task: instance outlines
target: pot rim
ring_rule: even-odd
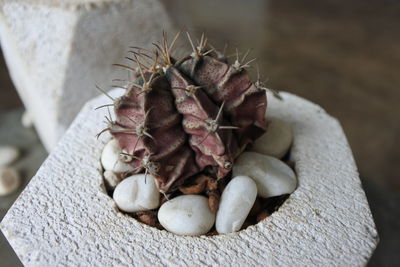
[[[27,265],[60,264],[77,265],[154,264],[165,265],[220,264],[225,265],[230,262],[249,265],[291,265],[295,264],[314,265],[328,264],[335,265],[346,264],[365,265],[378,243],[378,236],[351,151],[339,122],[320,107],[300,97],[282,92],[283,102],[269,96],[268,116],[276,116],[291,124],[294,138],[290,157],[296,163],[295,167],[298,180],[298,187],[275,213],[266,219],[239,232],[222,235],[193,237],[177,235],[145,225],[120,212],[105,190],[99,158],[107,137],[99,141],[94,137],[104,125],[99,123],[107,111],[92,111],[95,107],[107,102],[105,95],[98,97],[86,104],[61,140],[4,218],[0,227],[22,262]],[[121,94],[121,90],[112,90],[111,95],[116,96]]]

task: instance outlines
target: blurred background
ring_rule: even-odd
[[[341,122],[354,154],[381,240],[369,266],[400,266],[400,181],[399,177],[400,145],[400,1],[390,0],[354,1],[336,1],[332,0],[314,1],[308,0],[298,1],[292,0],[270,1],[255,0],[247,1],[234,0],[228,1],[185,1],[173,0],[166,5],[170,13],[175,14],[176,23],[196,33],[204,31],[215,46],[222,48],[226,42],[231,50],[252,48],[252,56],[257,57],[263,77],[268,78],[267,87],[297,94],[320,105]],[[18,169],[24,181],[19,190],[11,195],[0,198],[0,220],[36,171],[47,155],[33,128],[24,128],[21,124],[21,118],[24,108],[10,78],[2,55],[0,61],[0,145],[14,145],[23,152],[13,166]],[[0,265],[17,267],[21,264],[0,233]]]

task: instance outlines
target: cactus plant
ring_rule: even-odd
[[[133,71],[134,80],[128,82],[126,93],[118,99],[112,99],[113,103],[105,106],[113,106],[116,117],[114,121],[110,118],[106,129],[117,139],[123,152],[124,160],[132,165],[136,173],[144,171],[153,175],[156,179],[159,190],[164,193],[170,193],[187,180],[203,172],[210,174],[217,179],[222,179],[230,173],[235,158],[268,128],[265,114],[267,103],[265,91],[260,81],[251,82],[246,69],[253,60],[246,62],[247,52],[240,61],[238,52],[234,64],[229,64],[227,58],[213,48],[209,48],[204,33],[196,46],[187,32],[188,39],[193,50],[191,54],[177,60],[171,54],[179,32],[169,45],[165,32],[162,43],[155,43],[155,51],[132,47],[130,60],[135,63],[137,67],[115,64]]]

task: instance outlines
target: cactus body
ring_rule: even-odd
[[[188,179],[205,170],[214,174],[216,178],[222,179],[230,172],[235,159],[242,151],[265,131],[267,127],[265,115],[267,101],[265,91],[251,82],[245,68],[247,64],[242,65],[237,61],[231,66],[214,51],[205,51],[206,43],[203,35],[198,47],[194,47],[190,39],[193,49],[193,54],[177,61],[169,55],[173,44],[169,48],[165,35],[163,45],[156,45],[157,51],[144,53],[140,48],[134,51],[134,60],[137,64],[136,80],[130,83],[125,94],[113,103],[117,120],[111,122],[107,129],[118,141],[127,161],[134,167],[137,173],[145,171],[152,174],[156,179],[160,191],[168,193],[174,190]]]
[[[179,69],[184,73],[192,78],[195,83],[204,85],[204,89],[214,102],[219,104],[225,101],[224,113],[234,126],[238,127],[237,133],[241,147],[245,146],[253,141],[266,131],[267,124],[265,120],[266,102],[265,92],[256,87],[250,80],[248,74],[240,65],[236,66],[231,66],[224,62],[209,56],[205,56],[200,58],[188,58],[179,65]]]

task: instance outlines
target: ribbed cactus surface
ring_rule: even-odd
[[[161,192],[171,192],[184,182],[202,172],[206,172],[220,180],[229,174],[236,158],[245,148],[266,131],[267,123],[265,116],[267,105],[266,93],[259,80],[252,83],[246,70],[252,60],[245,62],[247,53],[240,60],[238,54],[233,64],[229,64],[225,57],[207,45],[207,40],[203,35],[196,46],[188,33],[188,39],[193,50],[191,54],[179,59],[172,56],[171,51],[178,37],[178,34],[169,45],[165,33],[162,43],[155,43],[155,51],[132,47],[130,60],[135,63],[137,67],[122,66],[134,71],[134,79],[128,83],[126,93],[112,104],[116,116],[115,121],[109,121],[108,129],[112,136],[117,139],[124,153],[124,157],[135,169],[134,173],[145,172],[153,175]]]

